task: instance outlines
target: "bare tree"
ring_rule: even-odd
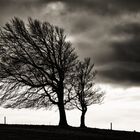
[[[82,112],[81,117],[81,122],[80,127],[85,127],[85,115],[87,111],[87,107],[93,104],[98,104],[102,102],[104,95],[103,91],[102,93],[100,89],[101,88],[96,88],[95,85],[94,81],[96,73],[96,71],[92,68],[94,68],[94,64],[91,64],[91,62],[90,58],[86,58],[82,63],[80,60],[76,67],[74,76],[73,74],[73,79],[71,81],[73,89],[73,94],[76,94],[72,100],[66,105],[66,109],[72,109],[76,107],[77,108]]]
[[[49,107],[54,105],[58,106],[60,117],[59,126],[67,126],[67,123],[64,105],[71,100],[66,96],[69,95],[69,90],[70,86],[68,82],[72,73],[74,68],[77,61],[77,55],[72,47],[70,42],[66,41],[66,36],[63,29],[57,27],[50,24],[46,22],[41,22],[37,20],[33,20],[30,18],[27,25],[21,19],[17,18],[13,18],[10,22],[5,24],[5,25],[0,31],[0,80],[2,91],[0,97],[1,105],[8,108],[34,108]]]

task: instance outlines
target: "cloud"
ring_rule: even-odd
[[[123,40],[111,42],[111,46],[113,50],[113,57],[111,58],[113,62],[107,69],[101,70],[101,74],[106,77],[111,79],[119,83],[123,83],[123,82],[130,85],[135,85],[139,86],[140,84],[140,54],[139,56],[140,48],[140,23],[128,23],[126,24],[114,27],[113,33],[115,33],[115,35],[121,36],[125,36],[129,37],[125,40]]]
[[[28,19],[26,18],[30,16],[41,20],[46,21],[64,28],[73,45],[80,56],[80,58],[87,57],[91,57],[98,71],[98,81],[128,85],[128,83],[133,85],[137,85],[140,83],[139,72],[139,67],[138,67],[140,59],[138,54],[139,50],[140,40],[139,42],[140,28],[140,17],[139,6],[140,2],[136,0],[133,1],[127,0],[78,0],[18,0],[20,1],[13,0],[0,0],[0,25],[2,25],[14,16],[17,16],[23,19]],[[135,68],[134,70],[131,68]]]
[[[113,62],[117,64],[115,65],[108,65],[107,69],[104,69],[104,68],[99,71],[100,78],[104,80],[102,81],[109,83],[116,84],[120,86],[139,86],[140,84],[140,66],[139,68],[138,64],[125,63],[117,62]]]
[[[42,14],[42,10],[47,4],[51,2],[51,0],[46,0],[45,3],[41,0],[17,0],[19,1],[15,0],[0,0],[0,25],[6,24],[4,23],[10,20],[10,19],[14,17],[14,16],[19,17],[23,19],[27,19],[28,17],[39,18],[40,18],[41,15],[39,14]]]
[[[140,1],[138,0],[122,0],[124,1],[120,0],[59,0],[60,1],[66,3],[71,11],[76,9],[77,10],[83,10],[83,9],[91,11],[95,13],[97,13],[101,15],[113,15],[120,14],[128,12],[130,13],[131,12],[138,12],[140,10],[139,7]],[[46,2],[46,0],[42,0],[42,2]],[[56,0],[52,0],[55,2],[58,0]]]
[[[28,11],[29,16],[30,14],[30,12],[33,7],[39,9],[43,7],[41,6],[48,4],[48,3],[52,3],[61,2],[67,5],[67,10],[69,10],[69,12],[78,11],[88,11],[101,15],[114,15],[121,14],[124,12],[137,12],[140,10],[139,7],[140,1],[136,0],[115,0],[18,0],[20,1],[14,0],[1,0],[0,3],[0,12],[7,13],[7,17],[8,15],[12,15],[12,13],[16,13],[15,11],[19,11],[18,12],[22,11],[21,14],[24,14],[22,10],[22,9],[26,10],[24,12]],[[11,8],[12,10],[10,10]],[[13,12],[11,11],[13,10]],[[1,16],[2,18],[2,15]]]
[[[137,12],[140,10],[139,7],[140,1],[136,0],[115,0],[18,0],[20,1],[14,0],[1,0],[0,3],[0,12],[1,10],[4,14],[7,10],[7,15],[9,14],[15,13],[14,11],[22,11],[23,13],[22,9],[27,9],[23,12],[28,11],[28,14],[30,14],[30,12],[33,7],[39,9],[43,7],[41,6],[48,4],[48,3],[52,3],[61,2],[67,5],[67,10],[69,10],[69,12],[78,11],[88,11],[101,15],[114,15],[121,14],[125,12]],[[12,10],[9,9],[13,9],[13,11],[12,13]]]

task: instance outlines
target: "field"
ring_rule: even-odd
[[[89,140],[140,140],[140,133],[136,132],[119,131],[109,130],[98,129],[90,128],[79,128],[73,127],[63,128],[56,126],[47,126],[29,125],[2,125],[1,123],[0,128],[0,140],[84,140],[82,139]]]

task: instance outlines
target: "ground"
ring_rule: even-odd
[[[109,130],[98,129],[90,128],[79,128],[73,127],[63,128],[56,126],[47,126],[29,125],[0,125],[0,140],[84,140],[82,139],[89,140],[130,140],[139,140],[140,138],[140,133],[136,132],[119,131]]]

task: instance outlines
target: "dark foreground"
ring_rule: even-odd
[[[43,126],[25,125],[0,125],[0,140],[140,140],[140,133],[136,132],[119,131],[107,130],[98,129],[88,128],[77,128],[73,127],[65,128],[61,128],[57,126]]]

